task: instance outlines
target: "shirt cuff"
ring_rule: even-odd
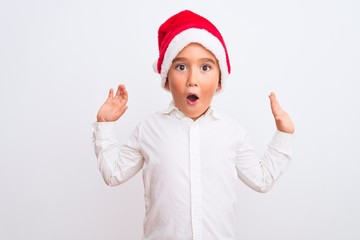
[[[113,121],[115,122],[94,122],[92,125],[93,133],[93,137],[97,140],[101,140],[115,138],[115,123],[117,122]]]
[[[276,130],[276,131],[270,143],[269,142],[269,147],[274,149],[280,152],[290,156],[292,153],[293,144],[294,140],[294,134],[285,133],[278,130]]]

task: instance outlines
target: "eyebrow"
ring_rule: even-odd
[[[177,57],[173,59],[172,63],[184,61],[188,60],[186,59],[188,58],[181,57]],[[212,64],[216,64],[216,62],[211,58],[201,58],[200,61],[209,62],[214,63]]]

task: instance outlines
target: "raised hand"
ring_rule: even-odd
[[[108,97],[104,103],[99,110],[97,116],[97,121],[100,122],[109,122],[118,120],[124,113],[127,109],[128,94],[126,89],[124,85],[120,84],[117,89],[115,97],[113,89],[110,89],[109,92]]]
[[[277,129],[282,132],[293,134],[295,130],[294,124],[288,114],[283,110],[278,101],[274,92],[271,92],[269,96],[272,113],[274,117]]]

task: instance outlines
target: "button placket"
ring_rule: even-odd
[[[198,123],[194,122],[190,127],[189,141],[190,145],[190,162],[191,196],[191,212],[192,218],[193,240],[202,240],[202,211],[201,202],[202,198],[201,187],[201,168],[200,145],[200,136]]]

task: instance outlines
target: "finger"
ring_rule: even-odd
[[[121,102],[121,103],[125,105],[127,102],[128,98],[128,94],[126,89],[124,85],[119,85],[118,88],[116,95],[116,99]]]
[[[121,97],[125,100],[127,101],[128,97],[128,93],[124,85],[122,85],[121,88],[122,92],[121,90]]]
[[[112,87],[109,91],[108,98],[113,98],[113,90]]]
[[[123,115],[128,108],[129,107],[125,106],[120,109],[120,113],[119,113],[121,118],[122,114]]]
[[[116,96],[118,98],[127,98],[127,92],[125,86],[126,85],[120,84],[117,89]]]
[[[276,97],[276,94],[273,92],[271,92],[269,96],[270,100],[271,108],[273,115],[275,116],[279,114],[281,110],[281,107]]]
[[[115,97],[120,97],[122,89],[122,85],[118,85]]]
[[[269,97],[271,101],[272,105],[273,104],[276,102],[277,102],[276,94],[273,92],[272,91],[269,95]]]

